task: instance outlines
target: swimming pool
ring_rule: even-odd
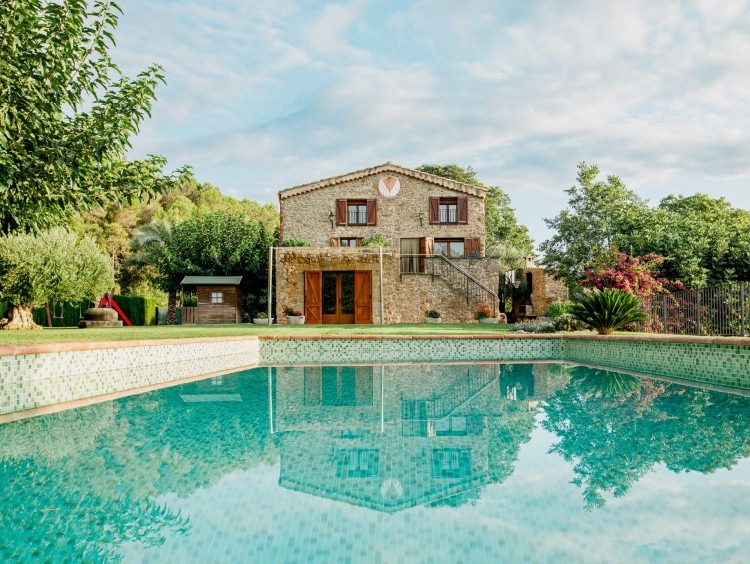
[[[0,426],[0,560],[223,561],[477,561],[560,560],[655,561],[744,560],[750,548],[750,521],[746,518],[750,487],[750,397],[693,386],[557,363],[513,363],[324,366],[289,366],[253,369]]]

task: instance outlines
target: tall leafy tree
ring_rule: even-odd
[[[86,0],[13,0],[0,3],[0,231],[41,229],[63,222],[75,213],[111,202],[128,202],[162,191],[170,185],[171,178],[162,171],[167,161],[155,155],[143,160],[128,161],[124,158],[131,139],[151,110],[157,84],[163,80],[160,66],[152,66],[131,79],[121,75],[108,52],[114,41],[113,33],[121,10],[114,1],[98,0],[92,4]]]
[[[502,246],[518,249],[523,253],[527,254],[533,251],[533,242],[526,227],[519,224],[509,195],[500,188],[486,185],[478,180],[476,172],[470,167],[463,168],[455,164],[424,164],[415,169],[420,171],[479,187],[488,191],[485,204],[486,249],[493,249]]]
[[[46,302],[50,300],[73,302],[100,297],[113,283],[113,274],[109,257],[100,250],[93,239],[86,237],[80,240],[76,234],[58,228],[37,235],[27,234],[17,234],[0,237],[0,298],[10,303],[8,318],[0,322],[0,329],[41,329],[33,322],[32,311],[33,304]]]
[[[630,235],[627,243],[629,247],[640,254],[645,252],[663,255],[665,260],[661,268],[666,277],[673,280],[680,279],[690,286],[697,287],[712,285],[731,280],[750,280],[750,212],[735,208],[724,198],[713,198],[701,193],[690,196],[671,195],[663,199],[657,208],[652,211],[650,220],[644,228]]]
[[[540,245],[543,256],[542,264],[558,278],[573,286],[581,279],[587,266],[603,262],[613,247],[627,248],[628,236],[648,222],[650,207],[616,176],[609,175],[605,181],[598,179],[599,169],[596,165],[588,165],[584,162],[578,165],[577,184],[565,191],[569,196],[568,208],[552,219],[545,219],[545,223],[557,233]]]
[[[137,231],[133,239],[133,255],[130,262],[142,268],[147,268],[153,282],[169,293],[169,322],[174,323],[173,312],[181,281],[185,275],[243,275],[242,287],[246,309],[259,310],[262,302],[266,299],[268,250],[273,241],[261,221],[248,219],[243,214],[219,211],[201,215],[173,225],[162,220],[157,220]]]

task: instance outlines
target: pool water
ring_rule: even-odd
[[[750,553],[750,397],[572,365],[538,364],[491,364],[275,367],[250,370],[0,426],[0,561],[264,562],[531,561],[745,561]]]

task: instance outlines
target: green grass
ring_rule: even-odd
[[[88,329],[66,328],[46,328],[40,331],[0,331],[0,345],[34,344],[82,341],[111,341],[193,338],[262,335],[287,336],[346,335],[464,335],[469,336],[479,334],[506,333],[511,331],[509,325],[467,324],[419,324],[368,325],[276,325],[268,326],[248,324],[231,325],[152,326]]]

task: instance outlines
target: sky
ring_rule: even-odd
[[[172,169],[188,163],[199,181],[212,183],[231,196],[276,203],[278,190],[390,161],[411,168],[427,163],[470,165],[483,183],[503,188],[510,196],[520,222],[528,226],[537,245],[552,235],[542,219],[554,217],[568,205],[565,190],[574,184],[578,162],[597,163],[604,175],[618,175],[630,189],[655,205],[668,194],[725,196],[734,206],[750,209],[750,0],[628,0],[512,1],[474,0],[229,1],[124,0],[113,56],[123,72],[131,77],[154,62],[164,66],[167,84],[159,88],[151,119],[144,123],[130,154],[134,159],[152,153],[166,156]]]

